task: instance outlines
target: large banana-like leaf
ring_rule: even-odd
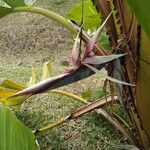
[[[24,6],[28,5],[32,5],[36,0],[0,0],[1,4],[3,2],[7,4],[9,6],[13,8],[14,7]]]
[[[147,35],[150,37],[150,14],[149,16],[150,12],[150,1],[148,0],[127,0],[129,4],[134,11],[136,16],[144,29],[145,30]]]
[[[12,12],[12,8],[2,7],[0,5],[0,18],[1,18],[11,13]]]
[[[141,38],[140,54],[140,58],[139,62],[140,68],[138,69],[137,78],[136,99],[137,97],[136,103],[138,110],[139,115],[143,126],[143,128],[146,133],[146,134],[148,137],[150,139],[150,121],[149,117],[150,111],[150,101],[149,103],[150,97],[150,79],[149,81],[150,73],[150,50],[149,52],[150,46],[150,40],[146,34],[142,31]],[[148,146],[150,149],[150,140],[145,140],[147,139],[144,139],[146,149]]]
[[[0,0],[0,18],[1,18],[13,12],[13,8],[25,6],[31,5],[37,0]]]
[[[37,150],[37,147],[35,143],[35,138],[32,132],[17,119],[13,113],[10,108],[4,106],[0,106],[0,149],[3,150]]]
[[[1,0],[3,1],[9,5],[11,7],[21,6],[25,6],[25,4],[24,0]]]

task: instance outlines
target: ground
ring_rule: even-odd
[[[38,79],[40,77],[40,73],[43,62],[51,60],[52,62],[52,72],[54,76],[71,67],[69,63],[73,40],[73,35],[68,31],[57,23],[37,14],[30,14],[22,13],[20,14],[16,14],[10,15],[0,20],[0,80],[9,79],[13,80],[19,83],[26,84],[30,77],[31,65],[36,69],[37,77]],[[42,150],[51,150],[49,149],[58,150],[89,150],[93,149],[100,150],[110,150],[112,145],[124,144],[123,140],[117,131],[116,131],[105,121],[99,116],[98,116],[93,112],[85,115],[75,120],[66,123],[49,131],[45,134],[40,135],[37,137],[40,146]],[[34,96],[26,101],[22,106],[20,110],[16,112],[19,119],[32,130],[43,126],[69,114],[69,112],[81,104],[71,99],[54,94],[44,94],[40,95]],[[72,6],[80,0],[54,0],[49,2],[48,0],[39,0],[37,5],[54,11],[64,16],[71,6]],[[98,76],[94,76],[80,82],[64,87],[63,89],[79,95],[81,92],[92,89],[98,85],[100,80]]]

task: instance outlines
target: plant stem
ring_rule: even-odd
[[[30,12],[40,14],[44,16],[54,20],[62,25],[68,29],[75,34],[77,34],[77,30],[63,17],[53,12],[52,11],[37,7],[16,7],[15,9],[14,7],[12,12]]]
[[[80,102],[84,104],[87,104],[87,101],[81,97],[80,97],[76,95],[65,91],[59,90],[51,90],[47,92],[52,93],[58,94],[71,98]]]
[[[78,29],[76,29],[74,25],[69,23],[65,18],[60,15],[57,14],[49,10],[44,9],[39,7],[33,7],[29,6],[31,7],[23,6],[25,7],[17,7],[12,9],[12,13],[21,12],[30,12],[40,14],[53,20],[54,20],[59,23],[63,26],[69,30],[73,33],[76,34],[78,33]],[[104,49],[103,51],[101,47],[100,49],[99,47],[96,43],[94,46],[94,51],[100,54],[101,55],[105,55]],[[90,37],[83,32],[83,40],[87,43],[89,41]]]
[[[69,30],[73,33],[76,34],[78,33],[78,29],[76,29],[76,27],[72,24],[71,24],[63,17],[62,16],[55,13],[49,10],[44,9],[39,7],[33,7],[29,6],[31,7],[23,6],[25,7],[17,7],[12,9],[12,13],[21,12],[30,12],[40,14],[53,20],[54,20],[59,23],[63,26]],[[94,46],[94,51],[100,54],[100,55],[104,55],[106,54],[102,48],[98,48],[100,47],[96,44]],[[83,31],[83,40],[87,43],[89,41],[90,37],[86,34]]]
[[[103,99],[92,102],[90,103],[81,101],[83,102],[81,103],[87,104],[84,106],[82,106],[77,109],[76,110],[71,112],[70,115],[66,116],[68,117],[62,118],[60,119],[51,124],[48,125],[42,128],[38,129],[32,132],[35,134],[35,135],[46,132],[46,131],[51,129],[64,123],[68,121],[79,117],[85,113],[90,111],[94,109],[94,108],[101,107],[106,104],[110,103],[111,101],[110,96],[106,102],[106,99],[105,98]],[[49,92],[51,92],[50,90]],[[63,92],[64,94],[64,91]]]
[[[97,101],[93,102],[90,104],[90,103],[87,105],[83,106],[79,108],[74,111],[71,112],[67,117],[63,118],[60,119],[55,122],[44,127],[36,130],[32,132],[36,135],[47,131],[64,123],[68,121],[79,117],[83,115],[83,114],[88,112],[94,109],[95,112],[100,115],[106,120],[116,129],[126,138],[124,139],[127,139],[130,144],[135,144],[134,139],[133,141],[129,134],[124,127],[122,127],[118,121],[101,108],[97,109],[95,109],[93,108],[101,107],[105,104],[110,103],[111,101],[111,97],[106,98],[110,100],[106,101],[105,99],[101,99],[101,101]],[[117,100],[117,96],[115,99]]]
[[[50,129],[62,124],[66,122],[68,118],[61,118],[61,119],[51,124],[37,130],[33,131],[33,132],[36,136],[37,134],[45,132]]]
[[[106,111],[101,108],[97,109],[95,109],[95,112],[100,115],[106,120],[116,129],[119,131],[130,144],[136,145],[136,144],[134,140],[129,134],[127,130],[123,127],[122,127],[118,121],[107,113]]]
[[[116,113],[113,113],[114,116],[118,118],[118,120],[119,120],[123,123],[126,128],[131,129],[128,123],[121,117]]]

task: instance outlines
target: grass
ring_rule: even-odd
[[[64,61],[69,61],[70,51],[72,48],[72,37],[71,33],[56,23],[44,17],[33,14],[16,14],[8,16],[0,21],[1,30],[0,35],[0,80],[11,79],[24,84],[30,79],[30,69],[32,65],[36,68],[37,76],[39,79],[42,63],[48,60],[53,60],[53,75],[57,74],[71,67],[63,64]],[[66,123],[53,129],[48,132],[37,137],[40,146],[42,150],[50,150],[48,149],[57,150],[89,150],[93,149],[100,150],[110,150],[112,145],[116,145],[123,144],[124,142],[120,135],[105,121],[99,116],[97,116],[93,111],[75,120]],[[42,94],[40,95],[34,96],[27,100],[16,114],[20,120],[32,130],[41,127],[62,117],[68,115],[70,111],[81,105],[80,103],[76,102],[69,98],[54,94]],[[98,75],[62,88],[73,93],[79,94],[85,91],[94,89],[99,84],[99,76]],[[67,10],[77,2],[77,0],[72,1],[60,0],[47,1],[43,0],[40,0],[37,5],[56,11],[65,16]],[[119,109],[118,113],[120,113]]]

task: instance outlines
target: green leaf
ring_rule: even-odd
[[[91,0],[87,0],[83,2],[83,18],[94,15],[97,15],[98,14],[94,6],[93,5],[92,1]],[[79,20],[82,18],[82,2],[80,3],[75,6],[68,12],[67,17],[68,19]]]
[[[24,6],[26,6],[25,2],[23,1],[25,0],[0,0],[0,18],[1,18],[11,13],[12,13],[13,9],[13,7]]]
[[[149,37],[150,37],[150,14],[149,16],[150,12],[150,0],[127,0],[128,2],[128,3],[135,13],[135,14],[139,21],[142,26]]]
[[[112,50],[110,41],[109,40],[109,36],[105,33],[107,32],[102,32],[98,39],[98,41],[102,47],[106,50],[108,51],[106,52],[110,52]]]
[[[24,0],[1,0],[3,1],[9,5],[11,7],[25,6],[25,4]]]
[[[0,6],[3,7],[11,7],[9,6],[2,0],[0,0]]]
[[[83,2],[83,26],[85,29],[92,28],[96,27],[100,25],[100,20],[101,22],[100,16],[97,12],[97,11],[93,4],[91,0],[87,0]],[[67,15],[67,19],[75,21],[80,21],[82,18],[82,3],[80,3],[78,4],[69,11]]]
[[[0,5],[0,18],[1,18],[11,13],[12,12],[12,8],[2,7]]]
[[[100,17],[97,13],[97,15],[94,15],[86,17],[83,21],[83,25],[85,29],[90,29],[91,28],[98,27],[100,23]]]
[[[0,106],[0,150],[37,150],[37,147],[35,143],[35,138],[32,132],[24,125],[17,119],[13,113],[10,108],[4,106]]]

